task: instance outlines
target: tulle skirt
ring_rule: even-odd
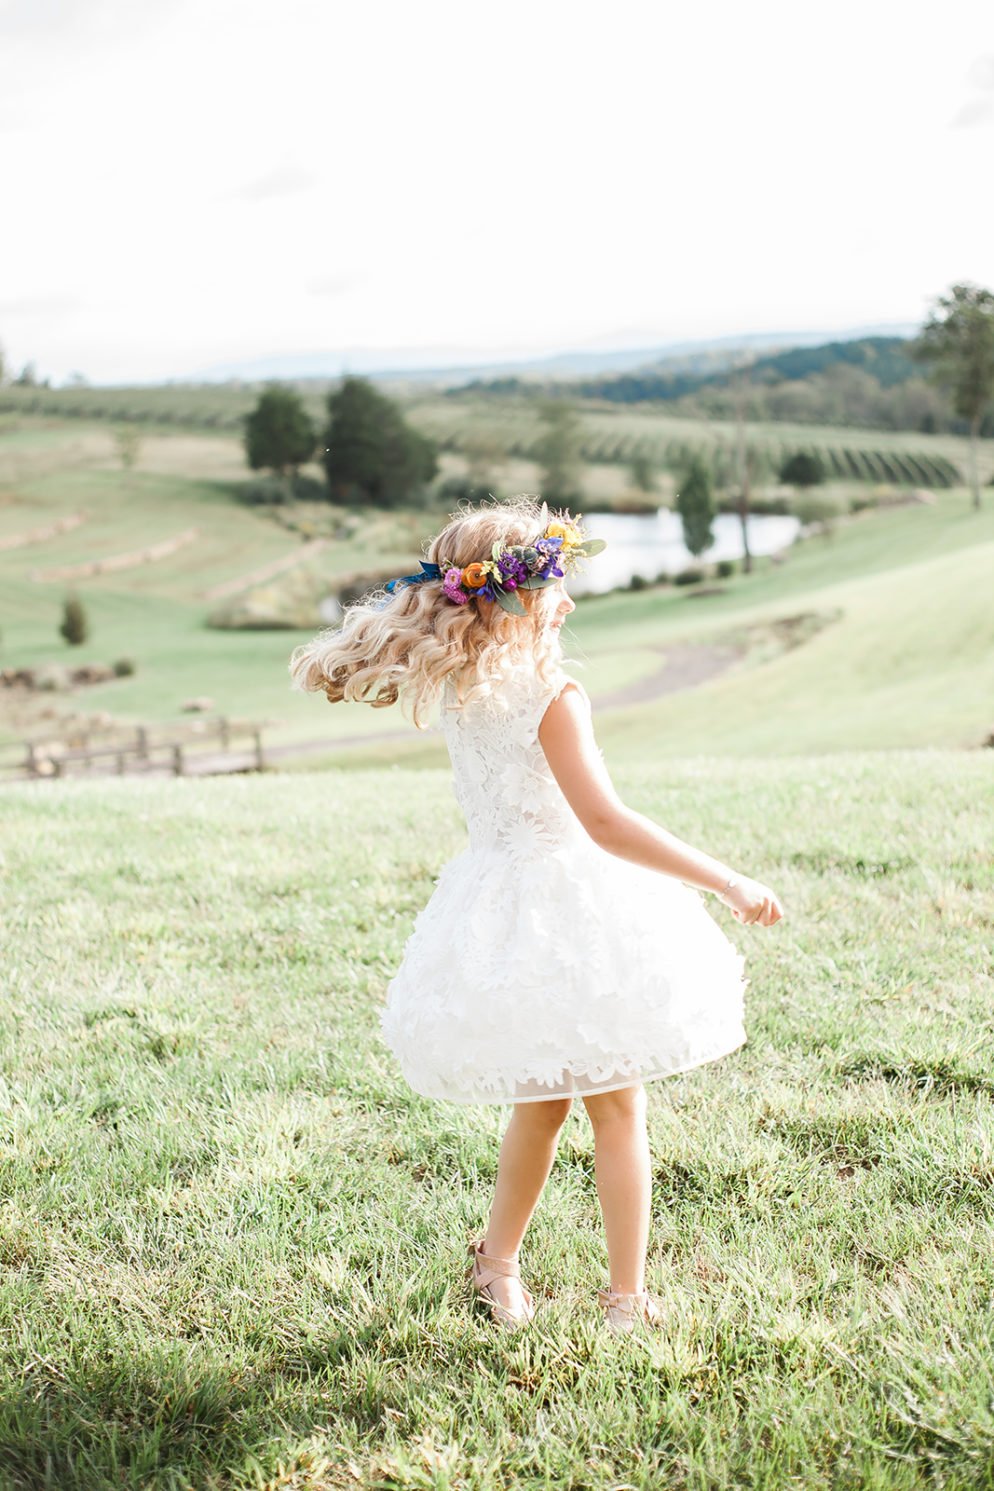
[[[744,1044],[744,959],[705,906],[702,893],[678,880],[610,855],[585,835],[559,847],[513,856],[503,849],[469,847],[444,865],[428,902],[418,915],[380,1013],[380,1031],[409,1085],[422,1096],[461,1103],[506,1104],[605,1092],[681,1072],[725,1056]]]

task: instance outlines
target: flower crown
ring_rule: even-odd
[[[462,606],[475,598],[496,603],[512,614],[525,615],[525,609],[516,590],[543,588],[573,570],[579,561],[601,552],[606,546],[605,540],[586,538],[579,515],[548,521],[548,508],[543,503],[542,518],[546,525],[540,537],[525,545],[504,545],[499,541],[494,544],[490,558],[461,567],[444,560],[439,564],[421,561],[422,573],[391,580],[385,587],[391,593],[399,583],[414,584],[441,579],[443,593],[449,601]]]

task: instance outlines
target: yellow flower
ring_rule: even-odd
[[[549,524],[545,536],[552,538],[558,537],[562,539],[564,546],[574,546],[580,544],[583,540],[577,527],[573,524],[554,521]]]

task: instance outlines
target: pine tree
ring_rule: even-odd
[[[714,543],[711,525],[714,514],[711,472],[701,454],[694,454],[687,467],[676,498],[676,507],[682,520],[684,545],[696,558]]]

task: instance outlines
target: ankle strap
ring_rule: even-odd
[[[485,1254],[482,1250],[482,1245],[471,1241],[468,1250],[481,1265],[485,1265],[491,1271],[496,1274],[512,1277],[518,1277],[520,1265],[517,1259],[504,1259]]]
[[[630,1309],[639,1303],[645,1303],[648,1293],[646,1289],[636,1293],[615,1292],[602,1287],[598,1292],[603,1301],[611,1306]]]

